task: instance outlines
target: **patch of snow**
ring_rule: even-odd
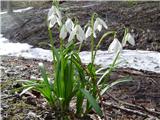
[[[140,69],[160,73],[160,52],[151,51],[135,50],[123,50],[118,60],[118,67],[127,67],[134,68],[140,70]],[[50,50],[46,50],[41,48],[32,48],[34,47],[26,43],[11,43],[5,38],[0,33],[0,55],[16,56],[19,57],[30,58],[41,59],[45,60],[52,61],[52,55]],[[108,51],[104,51],[98,50],[97,53],[95,61],[95,64],[100,65],[105,68],[109,66],[112,62],[116,54],[110,53]],[[82,52],[80,52],[80,56],[82,60],[82,62],[86,64],[91,62],[91,52],[85,51]]]
[[[140,70],[142,69],[143,70],[153,71],[159,73],[160,73],[160,53],[158,52],[152,51],[134,50],[123,50],[118,60],[118,67],[122,67],[127,68],[127,67],[134,68]],[[97,51],[96,59],[95,60],[95,64],[100,65],[105,68],[109,66],[112,62],[115,57],[115,55],[110,53],[107,52],[109,51],[99,51],[101,50]],[[80,53],[80,57],[81,56],[83,62],[86,63],[86,64],[91,62],[91,53],[86,51],[84,51]]]
[[[14,10],[12,11],[15,12],[23,12],[33,9],[33,7],[28,7],[26,8]],[[6,11],[2,12],[0,12],[0,15],[5,14],[8,12]]]
[[[23,12],[33,9],[33,7],[28,7],[26,8],[14,10],[12,11],[15,12]]]

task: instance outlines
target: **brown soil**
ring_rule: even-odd
[[[50,111],[46,103],[38,93],[33,91],[25,94],[21,97],[15,96],[16,92],[21,87],[21,83],[20,83],[15,80],[29,79],[33,76],[40,79],[40,73],[37,67],[39,62],[43,62],[51,75],[51,63],[45,61],[32,59],[28,59],[11,57],[7,57],[3,56],[1,63],[1,72],[2,76],[1,83],[2,105],[2,116],[3,120],[27,120],[31,119],[36,120],[40,120],[38,119],[43,118],[46,120],[50,120],[54,119],[55,115],[54,116],[54,111]],[[103,96],[104,102],[111,103],[111,106],[108,105],[106,108],[106,114],[107,118],[111,118],[114,120],[141,120],[146,118],[140,115],[135,114],[131,112],[128,112],[114,108],[112,105],[123,106],[124,105],[116,102],[115,97],[119,101],[130,103],[134,105],[144,107],[144,110],[140,110],[133,108],[132,109],[139,112],[140,111],[148,115],[160,118],[157,114],[149,113],[145,111],[145,108],[155,112],[160,113],[160,85],[160,74],[155,73],[146,71],[139,71],[132,69],[128,69],[120,68],[113,72],[111,76],[109,81],[110,83],[115,80],[124,76],[130,76],[133,78],[133,82],[122,83],[113,87]],[[97,119],[97,115],[91,112],[86,119]]]

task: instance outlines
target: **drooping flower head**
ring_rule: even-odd
[[[105,27],[103,28],[108,29],[108,27],[105,22],[101,19],[100,18],[96,18],[95,22],[94,23],[94,31],[98,30],[100,32],[102,29],[102,27]]]
[[[111,43],[108,49],[108,52],[112,53],[116,53],[122,50],[122,46],[118,39],[116,38],[115,37],[112,43]]]
[[[135,46],[135,41],[133,36],[129,33],[127,33],[124,37],[122,41],[122,46],[124,47],[125,46],[127,42],[133,46]]]
[[[108,29],[108,27],[106,23],[101,19],[99,17],[97,18],[96,19],[94,23],[93,28],[92,28],[89,26],[86,31],[86,35],[85,35],[87,39],[90,35],[91,37],[92,31],[93,31],[93,35],[95,39],[96,37],[96,32],[98,29],[99,33],[102,29],[103,26],[105,29]],[[92,30],[92,29],[93,29],[93,30]]]
[[[69,33],[71,33],[71,32],[74,27],[74,25],[73,21],[69,18],[68,17],[65,23],[66,27],[66,28]]]
[[[74,29],[74,25],[73,21],[69,18],[68,17],[65,23],[65,24],[62,25],[60,32],[60,36],[59,37],[63,39],[65,39],[66,38],[68,33],[70,34],[73,29]]]
[[[80,42],[84,42],[82,41],[86,40],[85,33],[81,26],[80,25],[76,25],[72,30],[69,37],[68,41],[70,42],[71,41],[76,37]]]
[[[52,28],[57,22],[60,27],[62,24],[61,20],[62,18],[61,13],[57,7],[56,6],[52,6],[49,11],[48,14],[49,28]]]

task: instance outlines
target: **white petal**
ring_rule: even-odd
[[[94,31],[96,31],[99,24],[99,23],[96,18],[96,21],[94,23]]]
[[[98,24],[97,28],[99,32],[102,30],[102,25],[100,24]]]
[[[52,15],[55,15],[55,6],[53,6],[49,9],[48,16],[48,20],[50,20]]]
[[[55,7],[55,11],[59,19],[62,19],[61,13],[58,8]]]
[[[133,36],[129,33],[128,34],[128,41],[131,45],[135,46],[135,41]]]
[[[75,26],[76,27],[72,30],[68,39],[68,43],[69,42],[73,40],[75,36],[77,31],[77,27]]]
[[[67,31],[70,33],[74,27],[74,23],[73,22],[69,17],[65,23]]]
[[[62,25],[61,18],[57,17],[56,18],[57,22],[60,27]]]
[[[77,27],[77,31],[76,36],[77,34],[77,39],[81,42],[86,39],[84,30],[82,29],[80,25],[76,25]]]
[[[114,52],[115,53],[122,50],[122,46],[118,39],[116,37],[110,45],[108,49],[108,52],[112,52],[110,53]]]
[[[49,28],[51,28],[56,24],[57,20],[56,16],[55,16],[50,20],[49,24]]]
[[[104,25],[102,26],[106,29],[108,29],[108,27],[104,21],[102,19],[98,18],[97,17],[97,21],[99,21],[99,24]]]
[[[96,38],[97,37],[95,31],[93,34],[94,38]]]
[[[55,17],[55,15],[53,14],[49,16],[48,17],[48,21],[49,21]]]
[[[92,28],[90,27],[88,27],[86,33],[85,32],[85,36],[87,39],[90,35],[91,37],[92,32]],[[96,38],[96,34],[93,30],[94,33],[93,34],[94,38]]]
[[[82,36],[78,35],[76,35],[77,39],[81,42],[83,42],[84,38],[83,40]]]
[[[65,39],[67,36],[67,32],[66,27],[67,26],[63,25],[60,31],[60,38]]]
[[[85,35],[87,39],[89,36],[91,36],[92,32],[92,31],[91,27],[88,27]]]

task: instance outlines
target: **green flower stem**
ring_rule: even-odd
[[[80,41],[80,47],[79,45],[78,53],[80,53],[82,46],[83,40],[81,43]]]
[[[89,72],[90,72],[91,76],[90,75],[92,86],[92,90],[90,91],[93,97],[96,98],[97,94],[96,80],[96,76],[92,73],[94,73],[94,39],[95,41],[94,36],[94,20],[96,13],[94,13],[91,18],[91,26],[92,30],[91,39],[91,68]],[[85,113],[88,113],[91,109],[91,107],[88,100],[87,102],[86,109]]]
[[[53,62],[53,70],[55,67],[54,68],[56,61],[54,51],[55,53],[55,50],[53,38],[51,29],[48,27],[49,35],[51,47],[52,54]]]
[[[94,13],[91,18],[91,26],[92,30],[91,39],[91,63],[94,64],[94,18],[96,14]]]

